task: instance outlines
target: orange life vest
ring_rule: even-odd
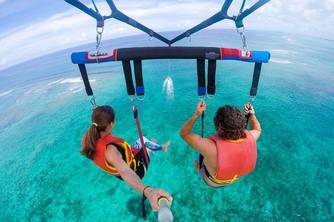
[[[109,163],[107,161],[105,157],[105,155],[106,149],[109,144],[112,144],[116,146],[119,151],[122,155],[123,159],[132,170],[136,167],[134,156],[131,149],[130,145],[122,139],[111,135],[107,135],[103,137],[98,139],[96,143],[96,151],[94,156],[93,161],[98,167],[107,172],[115,176],[120,176],[119,172]],[[86,135],[84,135],[82,142],[82,146],[84,146],[85,139]]]
[[[245,131],[247,137],[245,139],[233,140],[224,140],[215,135],[209,138],[216,143],[217,151],[217,172],[213,179],[218,183],[224,184],[229,184],[235,182],[239,177],[244,176],[248,174],[254,170],[256,164],[257,154],[257,149],[256,142],[254,138],[249,131]]]

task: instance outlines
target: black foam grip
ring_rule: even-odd
[[[140,60],[134,60],[134,65],[135,77],[136,87],[136,91],[137,95],[144,95],[144,87],[143,82],[142,65],[142,61]]]
[[[93,96],[93,92],[91,87],[87,73],[86,66],[83,64],[78,64],[81,75],[85,86],[85,90],[88,96]]]
[[[210,47],[138,47],[134,48],[122,48],[117,50],[117,60],[137,60],[158,59],[206,59],[207,53],[212,53],[220,55],[220,48]]]
[[[253,75],[252,84],[250,91],[250,96],[256,96],[257,92],[258,86],[259,81],[261,72],[262,63],[255,63]]]
[[[135,91],[132,78],[132,74],[130,60],[122,60],[123,69],[126,83],[127,91],[128,95],[135,95]]]
[[[198,85],[198,95],[202,95],[206,93],[206,92],[202,91],[205,90],[205,60],[203,59],[197,59],[197,69]]]
[[[208,60],[208,78],[207,93],[211,95],[214,95],[216,90],[216,85],[215,81],[216,73],[216,60]]]

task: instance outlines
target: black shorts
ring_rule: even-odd
[[[134,172],[142,179],[145,175],[147,170],[148,170],[148,167],[150,160],[149,156],[148,159],[148,163],[146,163],[144,151],[142,148],[134,157],[136,161],[136,166],[132,168],[134,168]]]

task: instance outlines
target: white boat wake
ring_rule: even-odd
[[[166,94],[166,98],[169,99],[173,99],[174,97],[174,90],[173,81],[171,77],[169,76],[167,76],[163,83],[163,90]]]

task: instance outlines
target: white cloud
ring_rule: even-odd
[[[39,22],[28,26],[16,27],[0,34],[0,55],[6,55],[5,59],[1,59],[0,64],[2,69],[14,64],[56,51],[67,48],[95,41],[95,21],[87,15],[75,8],[68,11],[56,14]],[[332,38],[334,31],[331,24],[334,24],[334,0],[324,0],[321,5],[317,0],[312,0],[298,1],[298,4],[287,0],[273,0],[253,14],[247,17],[245,24],[249,29],[272,30],[312,34],[327,38]],[[158,32],[161,31],[181,29],[188,29],[217,12],[221,9],[221,1],[212,1],[180,0],[175,2],[151,0],[143,1],[137,1],[123,0],[121,1],[115,1],[119,9],[126,14]],[[125,24],[111,19],[105,22],[105,31],[103,39],[114,38],[122,36],[141,33],[141,32]],[[233,28],[233,22],[228,22],[224,21],[213,26],[213,28]],[[110,11],[107,4],[103,2],[99,2],[98,7],[103,14],[109,14]],[[232,4],[229,14],[236,14],[241,1],[239,0]],[[257,0],[248,0],[246,6],[248,7]],[[0,0],[0,4],[5,2],[7,0]],[[18,53],[12,53],[14,49]]]

